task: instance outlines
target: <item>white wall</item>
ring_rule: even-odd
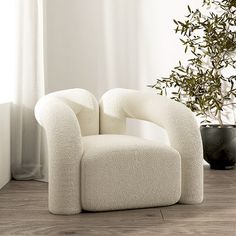
[[[0,139],[0,189],[7,183],[9,182],[11,176],[10,173],[10,103],[1,103],[0,106],[0,128],[1,132]]]
[[[56,90],[77,87],[88,89],[98,97],[99,97],[107,90],[114,87],[121,87],[137,89],[147,89],[147,85],[155,83],[155,79],[168,75],[172,67],[175,66],[179,59],[184,57],[183,49],[174,32],[174,27],[173,18],[181,19],[185,14],[186,16],[188,0],[177,1],[169,0],[164,1],[150,0],[69,0],[46,0],[46,42],[47,62],[46,75],[47,83],[46,91],[51,92]],[[156,135],[160,130],[153,130],[153,126],[146,124],[137,129],[135,124],[131,127],[131,132],[147,137],[162,139],[162,135]],[[193,0],[190,5],[200,6],[202,1],[200,0]]]

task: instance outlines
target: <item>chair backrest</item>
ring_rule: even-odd
[[[48,102],[54,98],[61,102],[70,108],[75,114],[79,122],[80,127],[82,136],[93,135],[99,134],[99,108],[98,103],[95,97],[89,92],[86,90],[77,88],[75,89],[62,90],[60,91],[51,93],[41,98],[36,107],[36,112],[39,105],[42,109],[43,106],[47,106]],[[41,117],[40,111],[35,113],[40,124],[40,115]]]
[[[165,129],[166,125],[163,118],[167,115],[162,113],[166,109],[156,109],[166,105],[168,103],[162,103],[163,97],[158,95],[154,93],[147,92],[143,92],[135,90],[116,88],[108,91],[103,95],[100,101],[100,134],[126,134],[126,118],[131,118],[148,121],[154,123],[159,126]]]

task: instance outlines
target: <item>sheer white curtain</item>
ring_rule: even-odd
[[[67,0],[51,0],[46,2],[47,18],[47,70],[46,75],[47,85],[47,92],[51,92],[56,90],[74,87],[81,87],[90,90],[98,98],[107,90],[116,87],[121,87],[135,89],[147,89],[147,85],[155,83],[156,78],[168,76],[171,70],[184,55],[182,46],[174,32],[174,26],[173,18],[180,19],[186,14],[187,8],[188,0],[177,1],[169,0],[164,1],[150,0]],[[143,135],[146,137],[156,138],[156,133],[153,127],[146,125],[138,128],[135,124],[134,126],[130,126],[132,134]],[[197,2],[202,0],[194,0],[195,4],[199,6]]]
[[[44,81],[43,28],[43,4],[42,0],[23,0],[15,2],[17,11],[17,28],[16,38],[17,44],[17,56],[15,86],[12,105],[11,124],[11,149],[12,171],[13,177],[16,179],[45,179],[47,174],[47,165],[45,165],[43,141],[41,128],[38,125],[34,117],[34,107],[39,97],[41,97],[44,93]]]
[[[18,22],[19,33],[17,83],[13,105],[12,122],[12,158],[13,176],[18,179],[47,179],[47,163],[42,132],[34,118],[33,109],[38,98],[44,94],[58,90],[79,87],[89,90],[99,98],[105,91],[114,87],[122,87],[136,89],[146,89],[148,84],[154,83],[156,78],[168,75],[173,67],[185,56],[180,42],[174,32],[174,27],[173,19],[182,19],[186,12],[189,0],[177,1],[168,0],[164,1],[150,0],[46,0],[16,0],[19,9]],[[140,126],[135,124],[131,130],[135,134],[162,140],[165,135],[150,125],[144,125]],[[190,4],[199,7],[202,0],[194,0]]]

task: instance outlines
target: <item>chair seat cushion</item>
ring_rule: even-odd
[[[81,162],[81,202],[83,210],[94,211],[99,211],[148,207],[170,205],[178,202],[181,194],[181,161],[179,153],[169,146],[161,143],[132,136],[122,135],[112,135],[100,135],[86,136],[82,138],[84,146],[84,153]]]

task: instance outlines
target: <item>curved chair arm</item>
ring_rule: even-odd
[[[150,93],[133,90],[123,89],[112,89],[104,94],[100,102],[100,133],[116,133],[121,134],[125,133],[126,117],[134,118],[143,120],[150,121],[166,129],[168,134],[171,146],[177,150],[181,154],[182,180],[182,187],[180,203],[193,204],[202,202],[203,198],[203,157],[202,144],[199,127],[192,112],[185,106],[166,97]]]
[[[35,108],[35,115],[37,120],[44,129],[46,133],[48,150],[49,176],[49,211],[55,214],[73,214],[81,212],[80,199],[80,176],[79,172],[80,166],[80,160],[83,152],[81,140],[81,133],[78,120],[73,110],[59,99],[48,95],[39,100]]]

